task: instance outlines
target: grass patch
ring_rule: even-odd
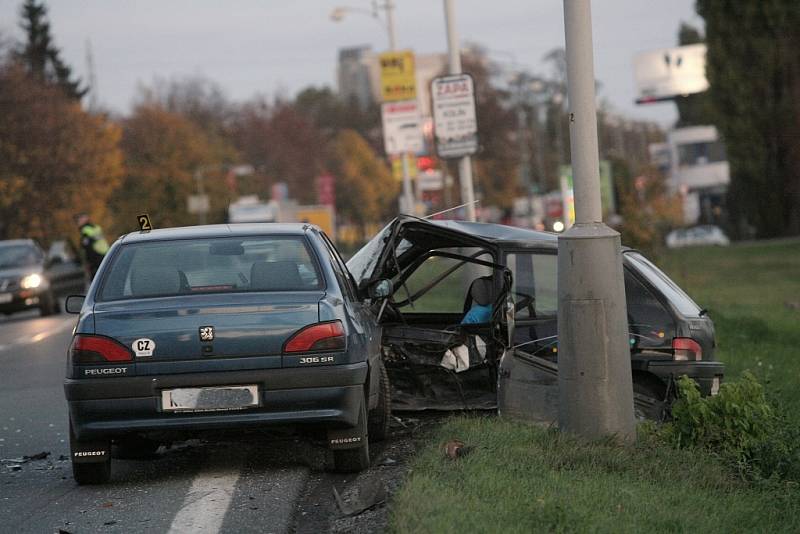
[[[412,474],[395,499],[391,525],[394,532],[585,532],[730,532],[753,531],[800,532],[800,495],[793,486],[757,488],[742,481],[709,455],[664,447],[645,436],[635,446],[624,448],[608,442],[584,443],[556,431],[501,419],[458,417],[449,421],[431,436],[432,444],[415,461]],[[438,444],[455,437],[476,448],[468,456],[455,460],[444,457]]]
[[[620,447],[608,442],[585,443],[551,430],[495,418],[456,417],[434,432],[429,446],[417,457],[407,482],[395,498],[391,527],[394,532],[530,532],[547,531],[632,532],[731,531],[800,532],[800,491],[796,482],[744,478],[713,450],[671,448],[658,432],[643,432],[636,446]],[[717,330],[717,359],[726,363],[726,380],[737,380],[749,369],[765,387],[766,396],[792,429],[800,425],[800,293],[800,241],[747,244],[722,248],[669,251],[657,263],[702,306],[708,307]],[[476,448],[467,457],[450,461],[440,452],[440,443],[455,437]]]

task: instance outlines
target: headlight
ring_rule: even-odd
[[[44,279],[38,274],[34,273],[24,277],[20,282],[21,288],[26,289],[31,289],[38,288],[43,283]]]

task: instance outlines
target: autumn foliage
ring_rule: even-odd
[[[76,233],[72,218],[75,213],[83,211],[90,213],[96,220],[108,220],[111,215],[107,201],[119,184],[123,173],[122,152],[119,145],[122,130],[105,116],[87,113],[76,100],[68,96],[58,87],[41,83],[13,64],[0,69],[0,237],[33,237],[45,242]]]

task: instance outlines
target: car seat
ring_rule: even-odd
[[[179,273],[176,269],[166,267],[150,265],[142,265],[137,269],[133,269],[131,273],[130,285],[132,296],[136,297],[151,296],[174,295],[180,292],[181,284]]]
[[[303,288],[303,283],[296,263],[289,261],[275,261],[271,262],[254,262],[251,268],[250,285],[251,289],[264,291],[287,290],[295,290]]]

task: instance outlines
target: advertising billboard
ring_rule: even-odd
[[[634,57],[634,69],[637,88],[637,104],[643,104],[673,99],[677,97],[706,91],[710,87],[705,74],[706,56],[706,44],[695,44],[678,47],[662,49],[641,53]]]

